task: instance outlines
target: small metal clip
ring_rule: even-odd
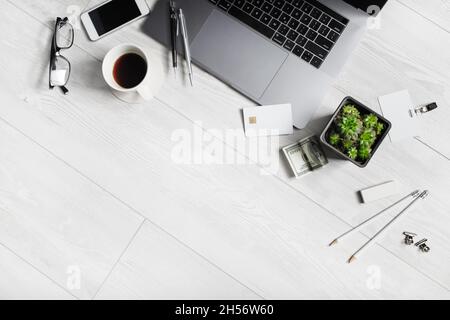
[[[403,235],[405,235],[404,243],[407,245],[412,245],[414,242],[413,237],[417,235],[415,233],[407,232],[403,232]]]
[[[424,106],[419,107],[415,109],[414,110],[416,114],[422,114],[427,113],[438,108],[437,104],[435,102]]]
[[[422,252],[426,252],[425,253],[430,251],[430,247],[425,243],[429,240],[425,239],[423,239],[419,241],[414,245],[417,246]]]

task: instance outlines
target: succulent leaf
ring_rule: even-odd
[[[361,160],[365,161],[366,160],[370,157],[371,151],[372,151],[370,147],[366,145],[361,145],[358,151],[358,156]]]
[[[365,145],[369,147],[371,147],[374,143],[376,139],[376,132],[371,129],[367,129],[363,131],[363,132],[360,136],[360,143],[361,145]]]
[[[383,132],[384,128],[384,124],[379,122],[380,123],[377,123],[376,127],[376,131],[377,135],[379,135]]]
[[[331,145],[336,146],[338,145],[341,139],[339,135],[340,134],[334,133],[332,134],[331,134],[329,139],[331,144]]]
[[[378,118],[377,116],[373,114],[370,114],[365,116],[363,122],[364,120],[364,126],[371,129],[376,127],[378,123]]]
[[[352,160],[356,160],[356,159],[358,155],[358,151],[355,147],[351,147],[347,152],[347,154]]]

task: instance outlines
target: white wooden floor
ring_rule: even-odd
[[[292,180],[284,162],[276,175],[262,175],[259,165],[180,165],[171,161],[172,133],[179,129],[242,129],[240,109],[252,103],[201,70],[195,69],[196,85],[193,89],[169,76],[155,100],[142,105],[128,105],[116,99],[105,86],[100,70],[102,57],[114,45],[129,41],[145,47],[154,60],[167,65],[166,50],[140,32],[141,21],[98,42],[90,43],[77,21],[76,45],[64,54],[72,61],[73,70],[68,97],[47,88],[47,72],[49,45],[55,16],[75,16],[98,1],[80,0],[0,0],[0,298],[81,299],[138,298],[166,299],[298,299],[309,298],[416,299],[449,298],[450,278],[450,126],[450,0],[390,0],[382,14],[381,29],[370,31],[325,99],[309,129],[316,133],[344,96],[351,95],[377,109],[377,96],[408,88],[416,104],[437,101],[440,108],[423,118],[420,138],[393,145],[385,143],[368,167],[362,170],[349,163],[333,159],[328,167],[299,180]],[[403,194],[417,188],[430,188],[431,196],[420,209],[413,211],[382,240],[354,264],[348,265],[345,260],[379,225],[373,226],[334,248],[327,247],[328,242],[343,231],[384,207],[397,197],[365,205],[359,205],[356,190],[392,179],[398,181]],[[401,232],[413,231],[428,238],[432,251],[427,255],[402,245]],[[298,131],[294,136],[281,138],[281,144],[286,145],[307,133]],[[226,143],[215,136],[215,143]]]

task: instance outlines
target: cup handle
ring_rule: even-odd
[[[141,95],[143,99],[149,101],[147,100],[152,100],[154,97],[152,92],[148,86],[144,85],[137,88],[137,92]]]

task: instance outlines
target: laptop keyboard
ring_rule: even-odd
[[[343,17],[321,3],[313,0],[207,0],[242,22],[280,46],[317,68],[321,66],[347,25],[349,20]]]

